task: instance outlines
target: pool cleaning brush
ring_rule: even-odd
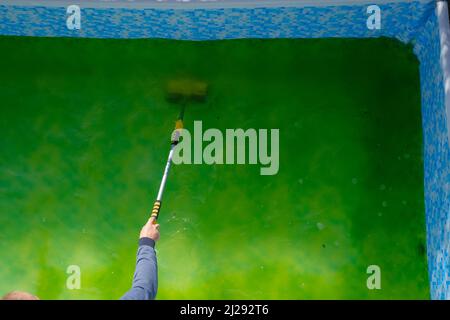
[[[155,223],[159,215],[164,191],[168,175],[172,160],[174,149],[179,142],[180,134],[180,130],[184,128],[183,121],[186,106],[190,101],[204,102],[206,98],[208,86],[206,82],[190,79],[174,79],[167,82],[166,93],[166,97],[168,101],[180,105],[180,112],[175,124],[175,129],[171,136],[171,144],[168,159],[164,171],[157,197],[151,213],[151,217],[155,217]]]

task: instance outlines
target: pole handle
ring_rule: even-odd
[[[155,219],[153,223],[154,224],[158,223],[156,221],[158,218],[160,210],[161,205],[161,201],[157,200],[154,203],[154,205],[151,213],[151,217],[154,217]]]

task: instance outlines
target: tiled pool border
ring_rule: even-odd
[[[85,7],[81,1],[82,26],[80,30],[69,30],[66,25],[66,8],[51,0],[47,6],[34,5],[32,1],[0,1],[0,35],[65,37],[118,38],[160,38],[190,40],[210,40],[244,38],[312,38],[335,37],[356,38],[379,37],[393,37],[405,43],[412,43],[420,64],[422,111],[424,142],[424,173],[428,266],[432,299],[450,299],[450,159],[449,132],[445,101],[443,74],[440,62],[441,47],[435,1],[392,2],[386,1],[370,1],[379,6],[382,12],[381,29],[369,30],[366,23],[368,15],[367,10],[369,3],[355,4],[350,1],[329,0],[330,4],[322,1],[313,6],[306,1],[297,1],[297,6],[277,6],[269,1],[266,6],[252,7],[250,0],[244,0],[245,6],[220,6],[199,8],[187,7],[156,7],[110,6],[106,5]]]

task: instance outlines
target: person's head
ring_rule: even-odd
[[[29,293],[20,291],[13,291],[9,293],[8,293],[2,297],[2,300],[39,300],[39,298]]]

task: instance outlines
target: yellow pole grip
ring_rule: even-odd
[[[175,129],[182,129],[184,127],[183,122],[181,119],[178,119],[175,124]]]
[[[155,225],[156,223],[156,219],[158,218],[161,205],[161,201],[156,200],[153,207],[151,214],[152,215],[150,216],[155,218],[154,223]]]

